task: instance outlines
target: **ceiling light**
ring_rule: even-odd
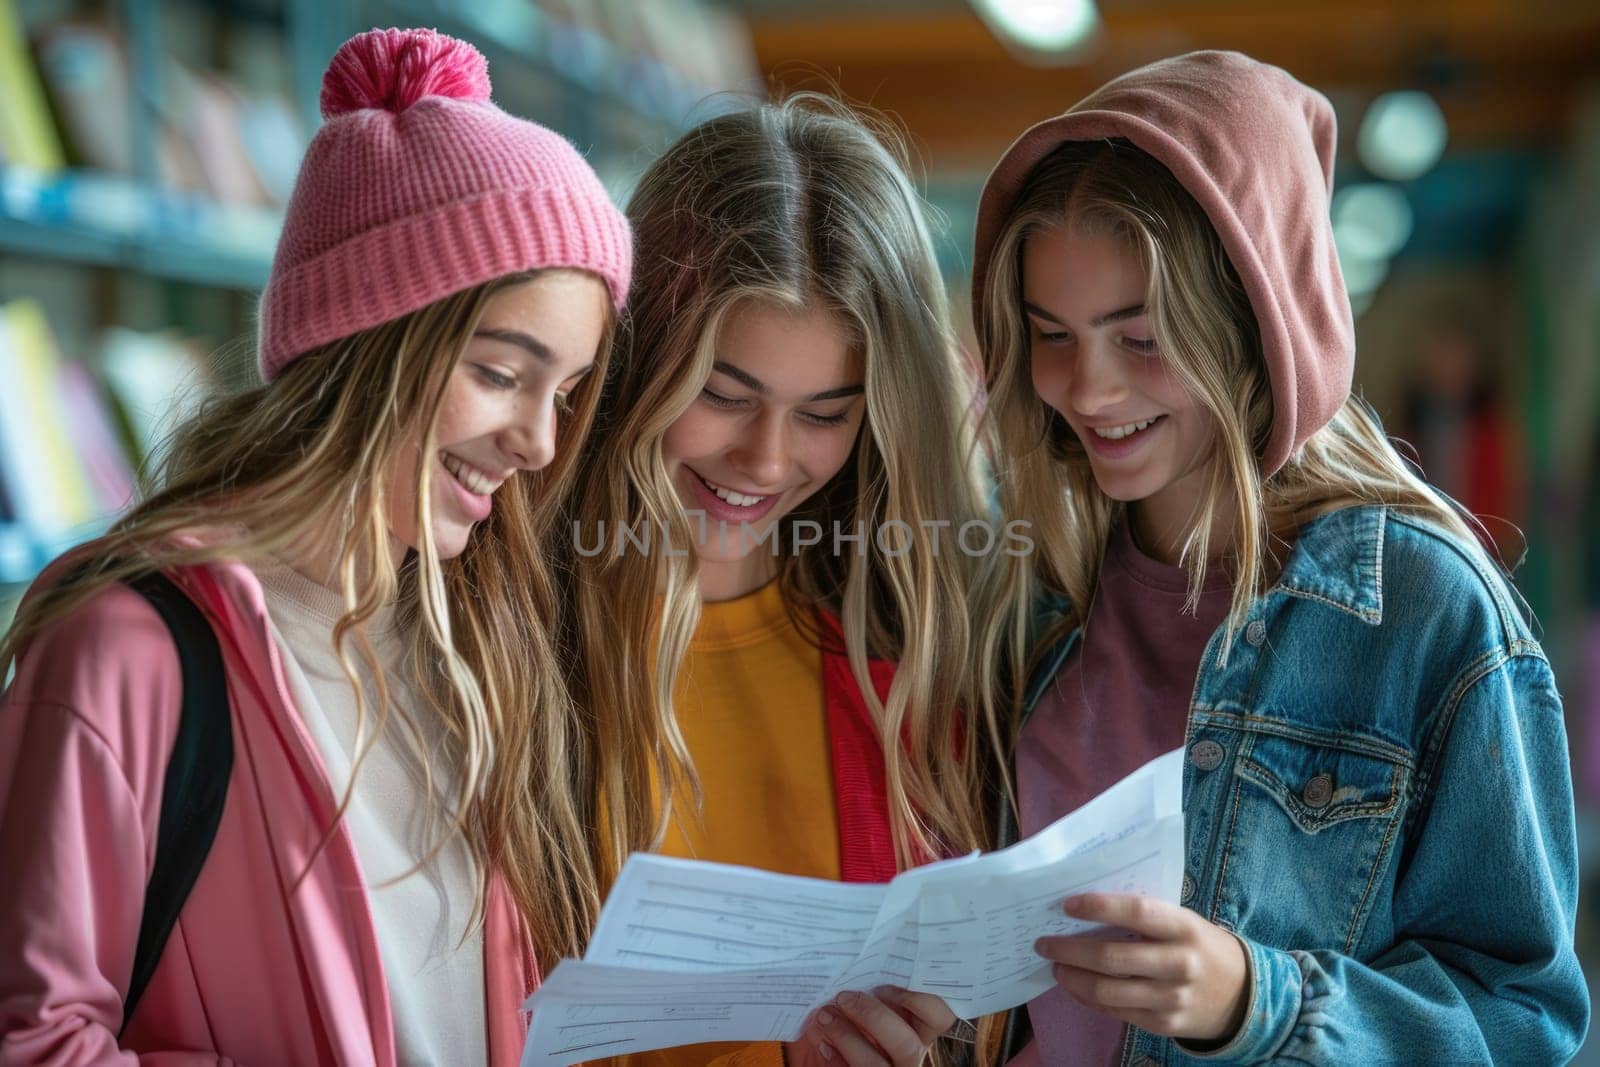
[[[1384,183],[1365,183],[1341,188],[1332,199],[1332,218],[1336,242],[1343,251],[1367,259],[1386,259],[1396,254],[1409,238],[1413,227],[1413,212],[1407,199],[1397,186]]]
[[[1381,95],[1367,110],[1360,127],[1357,145],[1361,160],[1374,175],[1394,181],[1406,181],[1416,178],[1433,167],[1442,155],[1448,138],[1446,122],[1440,108],[1431,96],[1422,91],[1398,91]]]
[[[972,0],[974,8],[1001,41],[1035,58],[1061,58],[1088,42],[1100,27],[1098,13],[1092,0]]]

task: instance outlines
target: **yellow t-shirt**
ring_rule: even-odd
[[[695,813],[690,797],[681,797],[662,849],[665,854],[758,867],[784,873],[837,880],[840,876],[838,822],[821,677],[820,651],[798,630],[786,612],[777,582],[739,599],[703,605],[701,619],[681,671],[676,694],[677,715],[704,792],[704,812]],[[781,1064],[781,1049],[775,1042],[750,1045],[723,1043],[680,1047],[613,1059],[615,1067],[699,1067],[731,1054],[724,1067]]]

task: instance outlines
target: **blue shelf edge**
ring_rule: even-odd
[[[65,171],[52,175],[0,166],[0,251],[85,265],[123,269],[158,277],[221,288],[259,290],[269,273],[281,215],[263,209],[227,205],[142,184],[121,176],[88,171]]]

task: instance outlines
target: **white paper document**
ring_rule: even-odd
[[[584,959],[562,961],[525,1005],[533,1013],[522,1065],[558,1065],[705,1041],[794,1040],[808,1015],[843,990],[893,985],[939,995],[960,1017],[969,1018],[1023,1004],[1053,985],[1049,964],[1032,950],[1036,938],[1090,930],[1061,909],[1064,897],[1090,891],[1142,894],[1178,904],[1183,864],[1182,749],[1153,760],[1085,805],[1025,841],[1000,851],[944,861],[903,872],[888,884],[850,884],[780,875],[754,869],[643,854],[632,855],[611,891]]]

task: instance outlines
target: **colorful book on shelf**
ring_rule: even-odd
[[[32,300],[16,300],[0,307],[0,381],[7,385],[0,393],[0,459],[19,519],[35,533],[48,538],[98,517],[89,477],[76,453],[68,431],[67,412],[60,393],[60,357],[42,308]]]
[[[242,136],[242,99],[235,86],[212,73],[192,70],[173,61],[167,65],[166,87],[170,114],[177,129],[185,132],[184,140],[199,170],[206,191],[219,202],[264,205],[272,200],[253,168],[250,155]]]
[[[140,332],[119,327],[105,331],[98,363],[99,374],[134,438],[136,462],[147,464],[157,455],[162,441],[200,404],[209,389],[203,362],[190,346],[170,335]]]
[[[63,359],[42,308],[30,299],[0,305],[0,381],[8,386],[0,392],[0,562],[0,584],[25,580],[42,564],[72,544],[101,532],[108,520],[131,504],[135,491],[133,470],[102,387],[89,367],[82,362]]]
[[[240,112],[238,132],[258,181],[267,192],[270,203],[281,206],[289,201],[307,141],[303,128],[288,100],[275,94],[258,93],[244,98]]]
[[[214,58],[240,98],[239,133],[256,176],[276,206],[289,200],[307,142],[306,115],[295,108],[296,88],[290,47],[281,28],[247,20],[231,21]],[[474,4],[474,10],[486,9],[499,14],[526,9],[526,0],[486,0]]]
[[[29,51],[22,23],[14,0],[0,0],[0,163],[43,171],[55,171],[65,166],[65,154],[60,137],[50,113],[37,68]]]
[[[161,64],[162,106],[154,126],[156,166],[162,189],[201,194],[220,202],[253,205],[279,205],[288,198],[306,139],[292,108],[271,88],[249,93],[231,77],[194,69],[172,57],[164,57]],[[134,90],[125,39],[113,26],[100,20],[73,18],[50,25],[39,33],[40,72],[63,123],[75,159],[92,171],[127,176],[134,172],[134,149],[125,107],[107,107],[107,101],[126,101]]]
[[[101,171],[125,175],[133,172],[133,136],[129,121],[128,104],[134,90],[122,40],[110,27],[94,20],[68,19],[42,28],[38,36],[39,69],[59,117],[76,163]]]
[[[110,22],[93,18],[68,18],[42,29],[39,34],[40,72],[61,120],[74,160],[90,170],[118,175],[135,173],[135,152],[126,103],[136,91],[126,41]],[[155,125],[154,154],[161,187],[172,190],[208,191],[206,178],[191,141],[194,132],[185,126],[186,117],[172,107],[174,98],[183,96],[180,87],[166,86],[163,111]],[[166,60],[162,69],[163,82],[182,81],[176,60]]]
[[[58,387],[66,419],[66,427],[75,453],[89,482],[95,516],[107,517],[123,511],[133,502],[136,486],[127,450],[121,441],[101,385],[84,362],[64,361],[59,370]]]

